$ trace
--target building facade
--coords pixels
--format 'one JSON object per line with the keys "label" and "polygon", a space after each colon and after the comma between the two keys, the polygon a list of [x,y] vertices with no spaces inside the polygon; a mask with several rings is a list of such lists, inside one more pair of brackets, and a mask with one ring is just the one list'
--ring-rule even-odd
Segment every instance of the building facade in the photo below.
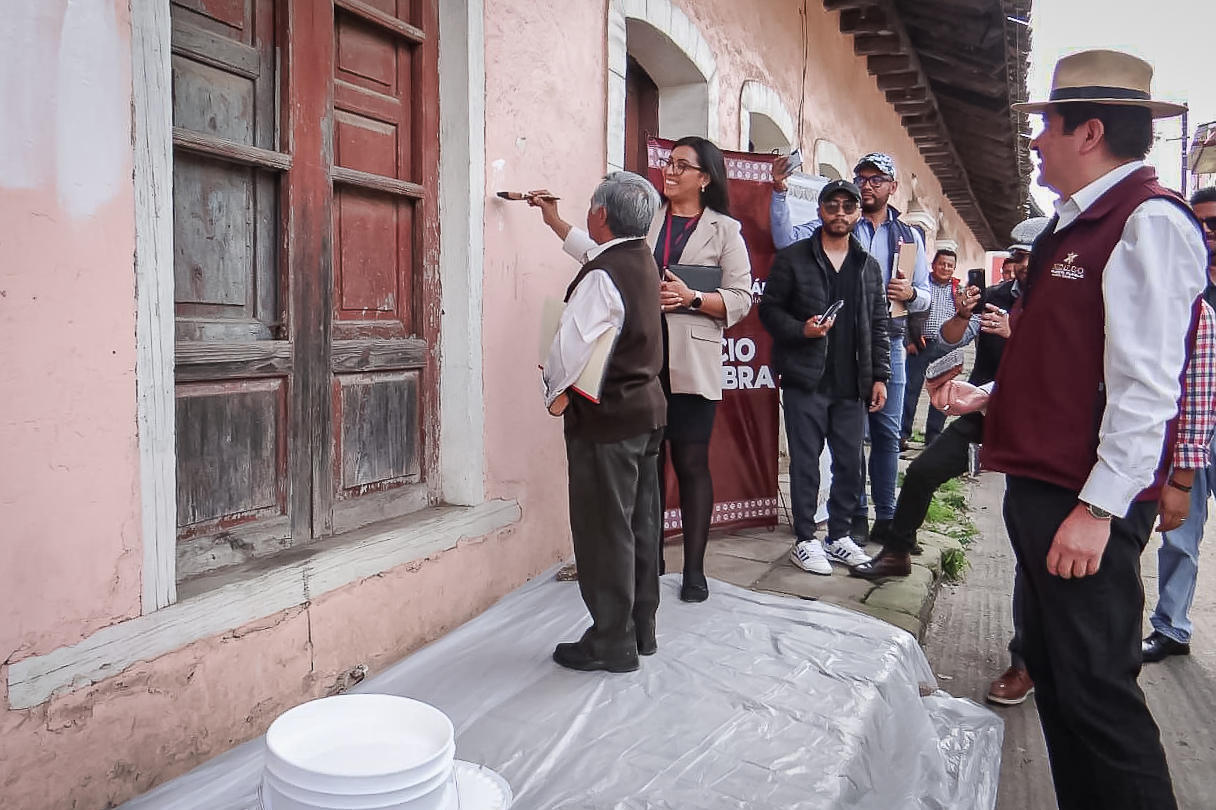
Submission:
{"label": "building facade", "polygon": [[574,269],[535,212],[494,192],[549,187],[575,223],[605,169],[636,166],[646,136],[706,135],[727,149],[802,149],[808,171],[847,178],[859,155],[887,150],[901,167],[896,205],[911,206],[928,239],[956,245],[960,268],[980,265],[991,236],[978,236],[938,177],[940,170],[840,20],[867,4],[666,0],[294,0],[21,0],[8,4],[0,48],[0,484],[0,777],[7,810],[112,807],[262,732],[283,709],[343,688],[475,616],[508,592],[570,556],[560,424],[545,413],[537,392],[535,346],[542,300],[564,289]]}

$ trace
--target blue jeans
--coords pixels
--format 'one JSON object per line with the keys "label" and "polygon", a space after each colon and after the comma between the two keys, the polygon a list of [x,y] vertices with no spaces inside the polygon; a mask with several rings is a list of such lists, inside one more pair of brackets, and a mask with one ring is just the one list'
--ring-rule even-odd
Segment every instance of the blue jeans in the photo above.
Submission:
{"label": "blue jeans", "polygon": [[[869,469],[870,493],[875,509],[876,520],[889,520],[894,516],[895,508],[902,415],[906,384],[906,353],[902,338],[893,338],[891,349],[891,374],[887,384],[887,399],[882,411],[868,414],[870,445]],[[861,484],[863,495],[857,517],[867,516],[867,502],[864,496],[865,484],[864,475]]]}
{"label": "blue jeans", "polygon": [[1199,550],[1207,515],[1207,503],[1209,495],[1216,491],[1216,457],[1210,457],[1208,467],[1196,471],[1191,496],[1189,514],[1180,528],[1164,533],[1158,556],[1159,600],[1150,620],[1154,630],[1180,643],[1189,643],[1193,628],[1188,613],[1195,593],[1198,569]]}
{"label": "blue jeans", "polygon": [[[924,384],[926,368],[929,364],[945,355],[948,351],[939,340],[930,342],[916,354],[906,356],[906,384],[902,414],[901,436],[905,439],[910,438],[914,427],[915,415]],[[946,415],[929,404],[926,423],[925,442],[927,446],[944,430]]]}

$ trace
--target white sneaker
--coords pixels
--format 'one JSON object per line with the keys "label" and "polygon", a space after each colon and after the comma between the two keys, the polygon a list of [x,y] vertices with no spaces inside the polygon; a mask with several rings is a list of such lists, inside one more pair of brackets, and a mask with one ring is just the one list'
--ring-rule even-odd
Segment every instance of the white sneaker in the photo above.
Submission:
{"label": "white sneaker", "polygon": [[824,547],[818,539],[797,542],[791,551],[790,558],[794,564],[806,571],[821,575],[831,575],[832,571],[831,563],[825,554]]}
{"label": "white sneaker", "polygon": [[871,557],[864,552],[848,535],[834,541],[828,540],[823,545],[826,556],[849,567],[857,566],[871,561]]}

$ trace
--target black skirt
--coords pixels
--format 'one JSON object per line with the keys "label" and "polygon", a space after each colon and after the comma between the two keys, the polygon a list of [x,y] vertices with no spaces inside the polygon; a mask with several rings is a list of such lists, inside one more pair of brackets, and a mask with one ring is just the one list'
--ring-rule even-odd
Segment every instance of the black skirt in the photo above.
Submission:
{"label": "black skirt", "polygon": [[667,424],[664,438],[674,443],[697,444],[709,444],[716,412],[717,402],[695,394],[683,394],[667,393]]}

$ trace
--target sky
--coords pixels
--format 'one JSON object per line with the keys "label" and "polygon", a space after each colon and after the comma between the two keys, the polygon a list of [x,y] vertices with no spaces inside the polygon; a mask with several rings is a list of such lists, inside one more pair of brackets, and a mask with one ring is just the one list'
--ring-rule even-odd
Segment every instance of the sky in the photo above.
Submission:
{"label": "sky", "polygon": [[[1199,124],[1216,120],[1216,0],[1033,0],[1031,65],[1028,81],[1030,101],[1048,98],[1054,66],[1059,57],[1090,48],[1107,48],[1135,54],[1154,64],[1153,97],[1189,104],[1189,126],[1191,134]],[[1181,171],[1180,118],[1160,120],[1156,128],[1157,142],[1150,157],[1165,185],[1180,189]],[[1054,193],[1037,184],[1037,172],[1030,189],[1042,208],[1050,214]],[[1031,116],[1032,136],[1040,129],[1039,116]]]}

